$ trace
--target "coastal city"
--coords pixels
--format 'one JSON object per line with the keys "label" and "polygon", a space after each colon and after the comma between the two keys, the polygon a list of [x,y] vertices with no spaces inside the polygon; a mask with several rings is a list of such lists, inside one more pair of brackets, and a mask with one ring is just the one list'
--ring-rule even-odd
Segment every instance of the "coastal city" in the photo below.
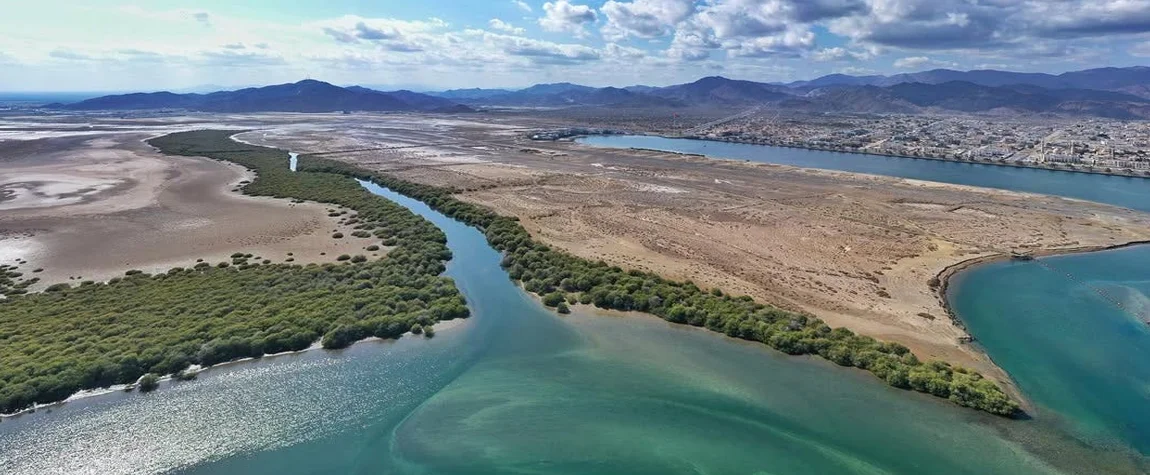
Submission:
{"label": "coastal city", "polygon": [[1150,123],[1143,121],[1113,121],[1102,119],[1067,120],[1024,118],[989,119],[985,117],[877,116],[808,115],[800,117],[783,117],[756,114],[710,127],[698,135],[704,138],[879,154],[1011,163],[1067,168],[1086,167],[1120,169],[1150,173]]}
{"label": "coastal city", "polygon": [[[945,115],[864,115],[769,112],[757,109],[713,121],[706,116],[685,118],[676,116],[617,119],[613,130],[669,136],[823,150],[989,163],[1104,173],[1150,176],[1150,122],[1092,118],[1004,117]],[[611,129],[578,127],[533,131],[529,136],[534,140],[558,140],[576,136],[608,133]],[[604,123],[603,118],[595,117],[596,123]]]}

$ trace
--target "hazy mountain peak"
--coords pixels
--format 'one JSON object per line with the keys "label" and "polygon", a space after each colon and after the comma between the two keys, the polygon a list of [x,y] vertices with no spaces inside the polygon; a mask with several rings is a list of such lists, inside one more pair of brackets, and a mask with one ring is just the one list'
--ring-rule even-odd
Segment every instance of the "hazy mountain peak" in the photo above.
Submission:
{"label": "hazy mountain peak", "polygon": [[99,97],[64,106],[74,110],[87,110],[174,109],[185,109],[214,112],[324,112],[347,111],[466,111],[471,109],[450,100],[409,91],[382,92],[358,86],[345,88],[314,79],[306,79],[297,82],[229,91],[219,91],[209,94],[178,94],[167,92],[144,94],[128,94]]}

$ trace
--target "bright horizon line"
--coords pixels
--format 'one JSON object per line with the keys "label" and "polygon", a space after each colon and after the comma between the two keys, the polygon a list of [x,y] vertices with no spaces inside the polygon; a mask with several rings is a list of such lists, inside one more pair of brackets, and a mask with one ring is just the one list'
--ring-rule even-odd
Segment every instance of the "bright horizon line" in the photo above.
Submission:
{"label": "bright horizon line", "polygon": [[[231,91],[249,88],[255,88],[286,84],[291,84],[307,80],[314,80],[342,87],[361,86],[385,91],[408,90],[415,92],[438,92],[462,89],[497,89],[518,90],[545,84],[557,84],[568,82],[573,84],[599,88],[610,87],[623,88],[635,86],[662,87],[685,83],[675,82],[660,85],[656,83],[616,85],[595,85],[573,81],[539,82],[516,86],[437,88],[424,85],[404,84],[343,83],[308,77],[293,81],[268,83],[260,85],[225,85],[203,84],[161,89],[142,88],[138,89],[95,89],[91,90],[73,89],[45,90],[24,89],[0,90],[0,94],[22,95],[45,94],[118,94],[167,92],[186,93],[176,91],[203,90],[209,92]],[[1057,72],[1018,71],[999,69],[966,69],[936,68],[893,74],[851,74],[837,73],[825,74],[810,78],[791,81],[758,81],[754,79],[745,79],[726,74],[715,74],[700,76],[694,80],[710,77],[722,77],[734,80],[743,80],[768,84],[787,84],[795,82],[808,81],[827,76],[840,75],[858,77],[911,75],[934,71],[948,71],[967,72],[990,71],[1023,74],[1045,74],[1055,76],[1066,73],[1097,69],[1117,69],[1150,68],[1150,65],[1135,65],[1131,66],[1102,66],[1094,68],[1074,69]],[[208,87],[217,88],[208,90]]]}

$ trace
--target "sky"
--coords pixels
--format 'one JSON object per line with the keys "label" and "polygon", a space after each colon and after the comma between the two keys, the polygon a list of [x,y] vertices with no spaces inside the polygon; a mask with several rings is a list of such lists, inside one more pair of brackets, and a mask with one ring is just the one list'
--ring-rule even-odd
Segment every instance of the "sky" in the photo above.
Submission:
{"label": "sky", "polygon": [[571,82],[595,86],[668,85],[715,75],[766,82],[810,79],[827,74],[889,74],[938,68],[1060,72],[1097,67],[1150,65],[1150,0],[553,0],[277,0],[121,1],[0,0],[0,91],[147,91],[277,84],[311,78],[343,85],[357,84],[421,90],[481,87],[524,87],[535,83]]}

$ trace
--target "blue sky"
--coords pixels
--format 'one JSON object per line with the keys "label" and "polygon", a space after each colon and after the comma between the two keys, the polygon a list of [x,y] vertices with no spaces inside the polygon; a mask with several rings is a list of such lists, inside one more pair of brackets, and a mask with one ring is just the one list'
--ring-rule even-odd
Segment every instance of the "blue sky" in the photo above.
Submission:
{"label": "blue sky", "polygon": [[232,86],[283,83],[309,77],[339,84],[363,84],[420,89],[471,87],[519,87],[541,82],[568,81],[592,85],[673,84],[712,75],[764,81],[791,81],[832,73],[885,74],[940,68],[1060,72],[1094,67],[1150,64],[1150,0],[628,0],[582,1],[492,0],[372,1],[362,0],[198,1],[154,0],[146,2],[41,0],[26,2],[5,0],[0,25],[0,91],[105,91],[182,89],[206,84]]}

